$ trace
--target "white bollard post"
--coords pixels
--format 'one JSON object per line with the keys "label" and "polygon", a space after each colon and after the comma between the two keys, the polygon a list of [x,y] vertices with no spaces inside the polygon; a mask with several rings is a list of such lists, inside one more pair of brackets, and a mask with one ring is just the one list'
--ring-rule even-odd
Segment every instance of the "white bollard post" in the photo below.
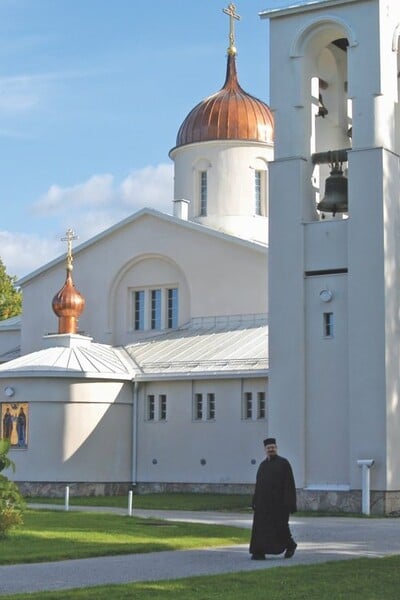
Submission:
{"label": "white bollard post", "polygon": [[133,500],[133,492],[131,489],[128,493],[128,516],[132,516],[133,512],[132,508]]}
{"label": "white bollard post", "polygon": [[66,486],[65,489],[65,511],[69,511],[69,486]]}
{"label": "white bollard post", "polygon": [[370,469],[374,463],[374,459],[363,459],[357,460],[357,464],[361,467],[362,471],[362,513],[366,515],[370,515]]}

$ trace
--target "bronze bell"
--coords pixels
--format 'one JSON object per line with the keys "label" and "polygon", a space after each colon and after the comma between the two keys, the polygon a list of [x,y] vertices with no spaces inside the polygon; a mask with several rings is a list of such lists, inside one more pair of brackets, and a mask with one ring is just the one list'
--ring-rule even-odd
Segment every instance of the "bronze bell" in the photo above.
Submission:
{"label": "bronze bell", "polygon": [[343,174],[341,163],[334,163],[331,167],[331,173],[327,178],[325,184],[325,196],[317,205],[317,209],[322,212],[332,213],[333,217],[337,213],[343,213],[348,211],[348,180]]}

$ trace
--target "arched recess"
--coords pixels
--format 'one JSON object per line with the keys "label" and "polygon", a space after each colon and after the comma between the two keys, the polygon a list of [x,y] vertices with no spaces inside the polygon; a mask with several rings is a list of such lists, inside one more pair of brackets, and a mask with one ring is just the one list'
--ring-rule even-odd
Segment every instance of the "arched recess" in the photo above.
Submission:
{"label": "arched recess", "polygon": [[[133,259],[125,264],[115,276],[108,298],[108,314],[111,336],[113,345],[125,345],[149,333],[157,333],[179,327],[190,320],[190,290],[185,274],[179,265],[168,257],[157,254],[144,254]],[[151,322],[151,291],[160,290],[160,300],[161,320],[158,326],[152,327]],[[135,329],[135,297],[138,292],[143,292],[144,323],[140,329]],[[177,310],[176,321],[168,324],[168,290],[178,290],[174,294],[175,309]]]}
{"label": "arched recess", "polygon": [[[297,72],[299,94],[296,105],[304,110],[304,152],[310,156],[327,152],[351,148],[352,131],[352,102],[348,94],[349,86],[348,50],[358,44],[355,33],[349,25],[339,17],[326,15],[322,18],[315,18],[299,31],[291,47],[291,53]],[[313,167],[311,183],[314,193],[314,203],[313,212],[324,196],[326,180],[333,166],[322,162]],[[314,212],[316,218],[342,218],[343,214],[334,212],[330,213]],[[347,164],[342,164],[342,169],[346,172]]]}
{"label": "arched recess", "polygon": [[347,38],[350,47],[358,46],[358,42],[354,30],[342,19],[333,15],[325,15],[322,19],[317,17],[311,20],[307,25],[300,29],[298,34],[294,39],[291,46],[290,54],[291,58],[297,58],[305,55],[308,52],[311,41],[315,46],[315,50],[318,52],[336,39]]}

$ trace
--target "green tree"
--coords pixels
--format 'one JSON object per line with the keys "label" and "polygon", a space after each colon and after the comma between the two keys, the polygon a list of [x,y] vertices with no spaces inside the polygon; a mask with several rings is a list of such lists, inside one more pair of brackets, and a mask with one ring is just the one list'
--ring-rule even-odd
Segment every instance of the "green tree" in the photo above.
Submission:
{"label": "green tree", "polygon": [[16,277],[8,275],[4,264],[0,257],[0,321],[11,317],[20,315],[22,311],[22,293],[15,287]]}
{"label": "green tree", "polygon": [[[15,483],[11,481],[5,476],[0,474],[0,539],[5,538],[10,530],[19,525],[23,524],[23,513],[25,509],[25,503]],[[10,448],[10,444],[9,439],[0,439],[0,472],[6,469],[10,468],[15,472],[15,465],[7,455]]]}

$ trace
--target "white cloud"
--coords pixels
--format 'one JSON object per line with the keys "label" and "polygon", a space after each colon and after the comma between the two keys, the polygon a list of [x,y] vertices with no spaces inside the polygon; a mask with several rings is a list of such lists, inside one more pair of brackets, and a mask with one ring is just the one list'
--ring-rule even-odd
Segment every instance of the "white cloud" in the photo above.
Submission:
{"label": "white cloud", "polygon": [[6,231],[0,231],[0,254],[8,275],[20,277],[36,269],[61,254],[62,250],[59,240],[41,238],[35,235],[20,233],[14,233]]}
{"label": "white cloud", "polygon": [[90,179],[83,183],[68,187],[63,188],[57,185],[52,185],[44,196],[41,197],[33,206],[33,213],[49,216],[66,211],[70,212],[71,208],[85,210],[85,208],[94,207],[112,202],[115,195],[113,188],[114,179],[112,175],[105,174],[103,175],[94,175]]}
{"label": "white cloud", "polygon": [[149,166],[132,172],[120,183],[116,182],[114,176],[109,174],[91,176],[87,181],[68,187],[61,187],[53,184],[46,193],[32,206],[33,214],[47,216],[56,216],[63,221],[66,214],[70,220],[73,209],[73,218],[80,222],[90,222],[99,218],[99,209],[104,216],[108,214],[114,215],[112,223],[144,207],[150,207],[166,212],[171,212],[173,193],[173,166],[166,164],[161,164],[157,166]]}
{"label": "white cloud", "polygon": [[100,71],[72,71],[66,71],[30,74],[25,74],[0,77],[0,117],[8,116],[12,115],[17,116],[24,113],[28,113],[45,107],[49,98],[54,92],[55,86],[62,82],[86,78],[101,75]]}
{"label": "white cloud", "polygon": [[171,207],[173,195],[173,166],[169,164],[161,164],[155,167],[149,166],[131,173],[120,185],[121,194],[121,198],[127,206],[137,206],[137,198],[141,198],[142,204],[144,206],[150,207],[165,211],[165,195],[168,194],[168,199]]}
{"label": "white cloud", "polygon": [[121,220],[145,207],[153,208],[170,214],[172,210],[173,188],[173,165],[161,164],[156,166],[150,166],[134,171],[118,184],[111,174],[95,175],[84,182],[68,187],[53,186],[32,206],[32,214],[51,222],[45,227],[52,232],[52,236],[47,238],[21,232],[17,233],[0,230],[0,255],[10,275],[23,276],[62,254],[63,249],[60,238],[70,226],[78,236],[77,245]]}

